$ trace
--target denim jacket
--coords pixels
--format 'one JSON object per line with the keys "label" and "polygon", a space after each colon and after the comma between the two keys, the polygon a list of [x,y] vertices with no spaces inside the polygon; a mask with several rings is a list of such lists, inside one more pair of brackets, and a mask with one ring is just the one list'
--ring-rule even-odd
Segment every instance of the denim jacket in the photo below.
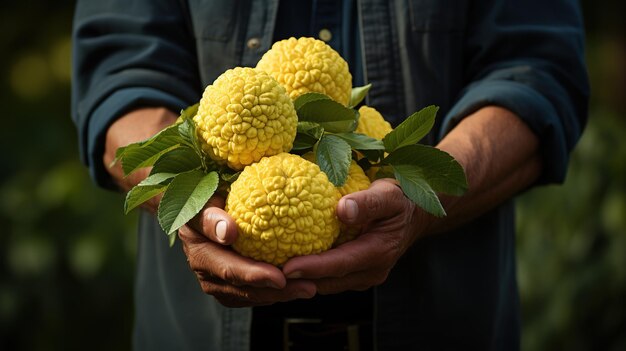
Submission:
{"label": "denim jacket", "polygon": [[[569,156],[586,122],[588,86],[583,56],[584,35],[579,4],[573,0],[389,0],[356,0],[365,81],[374,84],[366,100],[394,124],[422,107],[433,104],[440,106],[440,115],[427,142],[434,144],[463,118],[486,105],[500,105],[514,112],[540,137],[544,164],[538,184],[563,181]],[[72,114],[78,130],[81,155],[99,186],[113,186],[101,162],[106,127],[116,118],[133,109],[146,106],[165,106],[175,111],[197,102],[204,87],[227,69],[237,66],[254,66],[271,44],[279,0],[151,0],[135,1],[78,1],[74,23],[74,76]],[[385,283],[375,289],[375,343],[379,350],[419,349],[448,349],[513,350],[519,348],[520,319],[515,270],[515,246],[513,206],[511,200],[456,230],[417,242],[398,262]],[[252,310],[225,308],[201,291],[179,247],[170,249],[153,216],[141,215],[136,286],[135,348],[150,350],[247,350]]]}

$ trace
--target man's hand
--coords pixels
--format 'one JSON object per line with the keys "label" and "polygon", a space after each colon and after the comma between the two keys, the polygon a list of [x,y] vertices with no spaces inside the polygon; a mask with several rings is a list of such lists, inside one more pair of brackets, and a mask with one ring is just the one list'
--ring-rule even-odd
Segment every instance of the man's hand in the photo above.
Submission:
{"label": "man's hand", "polygon": [[339,293],[348,290],[364,290],[383,283],[394,265],[420,234],[424,232],[428,223],[428,217],[410,201],[392,179],[381,179],[373,183],[369,189],[344,196],[340,201],[337,208],[337,214],[340,220],[349,225],[363,225],[363,233],[355,239],[318,255],[311,255],[292,258],[285,264],[283,271],[287,278],[307,279],[315,283],[318,293],[325,294]]}
{"label": "man's hand", "polygon": [[336,293],[347,290],[362,290],[383,283],[399,258],[417,238],[453,229],[486,212],[530,185],[540,173],[541,161],[538,138],[516,115],[501,107],[489,106],[477,111],[460,122],[436,147],[452,155],[464,168],[468,178],[469,190],[462,197],[440,196],[447,213],[446,217],[436,218],[425,213],[404,196],[393,180],[387,179],[374,182],[368,190],[346,195],[341,199],[337,209],[338,216],[345,224],[365,224],[363,234],[353,240],[321,254],[293,258],[285,264],[283,271],[288,278],[308,279],[316,283],[318,292],[323,294]]}
{"label": "man's hand", "polygon": [[272,265],[247,258],[235,252],[228,246],[236,240],[237,235],[236,222],[223,210],[224,200],[219,196],[214,196],[199,215],[179,230],[179,237],[191,268],[195,273],[202,289],[207,294],[212,295],[222,304],[229,307],[238,307],[264,305],[280,302],[313,297],[316,293],[315,285],[311,282],[300,280],[287,280],[281,270]]}
{"label": "man's hand", "polygon": [[[195,273],[204,292],[213,295],[223,304],[229,306],[248,306],[268,304],[300,298],[310,298],[316,294],[315,285],[310,282],[293,280],[287,281],[282,272],[272,265],[257,262],[237,254],[228,246],[236,240],[237,233],[235,221],[224,211],[224,199],[215,195],[200,214],[179,230],[179,235],[190,266]],[[117,148],[147,139],[173,123],[178,116],[165,108],[143,108],[128,113],[114,122],[107,131],[103,162],[112,177],[122,190],[127,191],[144,179],[149,173],[150,169],[142,169],[125,178],[120,163],[112,167],[108,167],[114,159]],[[155,213],[161,196],[151,199],[143,208]]]}

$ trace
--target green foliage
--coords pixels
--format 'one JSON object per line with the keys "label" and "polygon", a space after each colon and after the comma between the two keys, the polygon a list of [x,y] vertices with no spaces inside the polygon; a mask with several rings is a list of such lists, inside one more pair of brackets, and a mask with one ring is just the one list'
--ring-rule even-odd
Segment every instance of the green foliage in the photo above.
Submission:
{"label": "green foliage", "polygon": [[416,144],[406,146],[396,149],[383,160],[383,164],[390,165],[405,194],[414,202],[428,212],[439,217],[445,216],[445,212],[435,192],[459,196],[466,192],[468,186],[464,171],[458,162],[448,154],[434,147]]}
{"label": "green foliage", "polygon": [[[405,195],[423,209],[438,217],[444,216],[445,212],[435,191],[460,196],[467,190],[467,181],[462,167],[448,154],[435,148],[416,144],[433,128],[438,106],[429,106],[411,115],[395,129],[388,133],[382,141],[357,133],[353,132],[358,122],[358,112],[335,102],[325,95],[317,93],[310,93],[300,96],[294,103],[299,118],[298,133],[296,137],[295,150],[301,153],[314,148],[317,164],[335,186],[342,186],[347,178],[353,150],[366,157],[358,162],[362,168],[368,169],[372,166],[389,166],[380,173],[397,179]],[[356,105],[363,99],[370,87],[353,88],[353,101]],[[384,151],[391,153],[383,159]]]}
{"label": "green foliage", "polygon": [[362,151],[365,150],[377,150],[384,151],[384,146],[382,141],[370,137],[363,134],[355,133],[335,133],[334,135],[342,139],[350,145],[353,149]]}
{"label": "green foliage", "polygon": [[451,156],[447,153],[434,147],[417,144],[407,146],[397,149],[384,159],[382,163],[392,165],[395,169],[399,166],[411,166],[415,173],[426,179],[428,183],[436,192],[458,196],[462,195],[467,191],[468,186],[464,171],[460,164]]}
{"label": "green foliage", "polygon": [[417,172],[416,172],[415,168],[408,165],[391,166],[394,171],[394,175],[407,197],[426,211],[438,217],[441,217],[446,215],[445,211],[437,195],[427,181],[425,177]]}
{"label": "green foliage", "polygon": [[127,146],[119,148],[116,153],[116,158],[114,162],[121,162],[125,175],[129,175],[141,168],[151,166],[163,155],[173,150],[182,146],[182,143],[179,132],[178,123],[166,128],[153,137],[142,142],[131,144]]}
{"label": "green foliage", "polygon": [[297,127],[297,133],[292,150],[297,151],[309,149],[313,148],[315,144],[319,141],[324,131],[324,130],[319,124],[312,122],[303,121],[299,121]]}
{"label": "green foliage", "polygon": [[354,108],[361,103],[366,96],[369,91],[371,87],[371,83],[361,87],[355,87],[352,89],[350,103],[349,102],[349,107]]}
{"label": "green foliage", "polygon": [[[124,213],[127,214],[131,211],[145,202],[162,193],[167,189],[167,185],[158,184],[144,185],[140,185],[133,187],[127,194],[124,205]],[[161,175],[164,173],[159,173],[155,175]]]}
{"label": "green foliage", "polygon": [[158,216],[159,222],[164,231],[169,235],[175,232],[197,214],[205,205],[214,193],[218,186],[219,178],[217,172],[211,172],[207,174],[201,170],[195,170],[187,172],[181,173],[175,176],[167,188],[160,202],[158,210]]}
{"label": "green foliage", "polygon": [[328,177],[331,183],[332,183],[336,186],[343,186],[347,178],[349,168],[351,161],[351,148],[349,144],[342,139],[334,135],[324,135],[321,139],[315,150],[316,160],[320,168]]}
{"label": "green foliage", "polygon": [[436,106],[428,106],[421,110],[416,112],[410,116],[382,139],[385,146],[385,151],[392,152],[401,147],[418,143],[433,127],[436,115],[439,108]]}
{"label": "green foliage", "polygon": [[342,132],[352,132],[356,127],[358,113],[356,110],[348,108],[324,95],[316,93],[306,93],[297,98],[294,104],[298,114],[298,120],[301,121],[315,122],[329,132],[341,133]]}

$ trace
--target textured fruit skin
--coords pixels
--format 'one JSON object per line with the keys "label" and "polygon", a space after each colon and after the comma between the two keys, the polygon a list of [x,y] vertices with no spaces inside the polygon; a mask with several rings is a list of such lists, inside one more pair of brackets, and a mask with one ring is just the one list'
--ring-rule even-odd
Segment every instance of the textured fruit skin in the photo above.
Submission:
{"label": "textured fruit skin", "polygon": [[355,131],[356,133],[360,133],[377,139],[382,140],[386,134],[392,130],[391,126],[376,109],[368,106],[361,106],[358,111],[360,115],[357,127]]}
{"label": "textured fruit skin", "polygon": [[337,188],[342,196],[355,192],[368,189],[371,183],[370,180],[364,172],[362,168],[352,159],[348,172],[348,176],[344,185]]}
{"label": "textured fruit skin", "polygon": [[264,158],[259,162],[246,167],[232,185],[226,201],[226,210],[237,223],[239,235],[233,246],[236,251],[245,256],[279,266],[286,262],[290,257],[319,253],[329,249],[339,234],[339,221],[336,215],[336,208],[340,195],[324,173],[313,163],[293,154],[282,153],[277,155]]}
{"label": "textured fruit skin", "polygon": [[297,117],[292,101],[282,86],[267,73],[251,68],[238,67],[226,71],[205,89],[196,115],[194,119],[203,149],[209,156],[220,163],[226,163],[231,169],[240,170],[265,156],[269,156],[291,150],[296,133]]}
{"label": "textured fruit skin", "polygon": [[328,95],[334,100],[345,105],[349,103],[351,97],[352,79],[347,62],[331,47],[322,41],[312,38],[305,37],[296,39],[294,37],[274,43],[271,49],[266,52],[258,63],[256,67],[267,72],[283,85],[293,100],[306,92],[316,92]]}

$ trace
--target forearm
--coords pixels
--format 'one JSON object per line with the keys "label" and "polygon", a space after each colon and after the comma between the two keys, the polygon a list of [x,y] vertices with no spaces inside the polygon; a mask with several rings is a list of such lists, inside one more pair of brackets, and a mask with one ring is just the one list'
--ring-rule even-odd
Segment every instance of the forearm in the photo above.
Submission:
{"label": "forearm", "polygon": [[536,180],[541,170],[541,160],[538,138],[516,115],[505,109],[497,107],[486,107],[463,119],[436,147],[451,154],[464,167],[467,177],[469,188],[466,194],[460,197],[443,196],[442,201],[447,213],[446,217],[439,219],[432,218],[427,234],[440,232],[452,229],[488,211],[526,188]]}
{"label": "forearm", "polygon": [[116,150],[120,147],[136,142],[147,139],[173,123],[177,117],[174,113],[167,109],[163,108],[141,108],[128,113],[111,124],[106,133],[105,150],[103,157],[103,161],[106,168],[118,186],[124,191],[128,191],[146,177],[149,173],[149,169],[141,169],[125,178],[119,161],[111,168],[110,166],[115,158]]}

